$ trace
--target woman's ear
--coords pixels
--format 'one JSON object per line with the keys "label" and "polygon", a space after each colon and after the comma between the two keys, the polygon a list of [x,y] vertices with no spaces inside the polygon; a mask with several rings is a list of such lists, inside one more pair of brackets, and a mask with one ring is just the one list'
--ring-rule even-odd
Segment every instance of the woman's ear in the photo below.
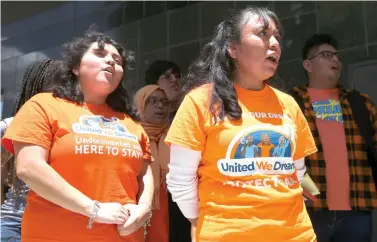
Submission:
{"label": "woman's ear", "polygon": [[228,54],[232,57],[230,58],[236,59],[237,55],[237,48],[236,44],[232,43],[227,47],[227,50]]}
{"label": "woman's ear", "polygon": [[79,69],[77,68],[73,68],[72,71],[73,74],[75,74],[75,76],[79,76]]}

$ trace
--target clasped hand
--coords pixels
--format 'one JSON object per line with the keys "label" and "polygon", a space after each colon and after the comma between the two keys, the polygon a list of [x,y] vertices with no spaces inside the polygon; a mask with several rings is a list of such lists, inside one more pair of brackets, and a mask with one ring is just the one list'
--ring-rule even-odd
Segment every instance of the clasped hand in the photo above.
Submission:
{"label": "clasped hand", "polygon": [[118,231],[121,236],[126,236],[133,233],[139,229],[146,221],[148,217],[150,210],[148,205],[146,204],[134,205],[136,204],[127,204],[122,207],[128,210],[130,215],[128,219],[126,220],[124,224],[120,225],[117,226]]}
{"label": "clasped hand", "polygon": [[99,209],[97,215],[94,220],[97,223],[110,224],[114,224],[118,225],[118,231],[121,236],[125,236],[131,234],[139,229],[146,221],[150,212],[148,204],[143,204],[139,205],[131,204],[122,205],[119,203],[99,203]]}

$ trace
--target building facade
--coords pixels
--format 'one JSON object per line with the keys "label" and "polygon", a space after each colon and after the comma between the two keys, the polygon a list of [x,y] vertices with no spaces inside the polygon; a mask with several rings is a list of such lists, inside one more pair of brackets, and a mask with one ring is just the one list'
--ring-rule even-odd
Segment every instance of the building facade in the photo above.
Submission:
{"label": "building facade", "polygon": [[[376,66],[377,54],[377,2],[323,2],[315,1],[309,2],[255,1],[251,2],[239,1],[218,2],[190,1],[150,1],[96,2],[79,1],[75,2],[67,2],[56,7],[12,23],[2,24],[1,63],[2,98],[4,102],[2,117],[10,116],[15,98],[24,71],[31,62],[46,58],[61,59],[62,44],[75,36],[80,35],[94,22],[101,30],[136,53],[136,62],[127,78],[127,88],[133,93],[144,84],[144,72],[150,63],[157,59],[169,59],[178,63],[184,72],[192,61],[197,57],[202,46],[210,40],[215,26],[234,12],[252,4],[266,6],[275,11],[281,20],[285,30],[285,35],[281,43],[283,51],[279,69],[271,83],[282,89],[307,82],[302,66],[301,49],[307,37],[315,33],[324,32],[333,34],[340,42],[340,51],[344,57],[344,70],[342,82],[345,86],[360,87],[361,91],[377,90],[377,86],[373,81],[377,74],[373,72]],[[22,8],[17,10],[22,14]],[[363,80],[358,80],[361,74]]]}

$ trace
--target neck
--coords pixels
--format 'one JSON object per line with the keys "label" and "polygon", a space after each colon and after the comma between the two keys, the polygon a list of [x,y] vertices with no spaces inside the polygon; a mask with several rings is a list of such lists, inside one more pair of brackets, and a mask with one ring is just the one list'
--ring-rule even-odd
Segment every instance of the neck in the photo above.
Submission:
{"label": "neck", "polygon": [[99,105],[107,103],[106,102],[106,100],[107,96],[93,95],[84,94],[84,102],[86,103]]}
{"label": "neck", "polygon": [[259,91],[263,89],[265,85],[264,81],[258,80],[257,78],[250,76],[245,75],[239,72],[238,71],[234,77],[236,83],[241,87],[248,90]]}
{"label": "neck", "polygon": [[330,78],[326,77],[308,77],[310,78],[309,85],[310,88],[326,90],[329,89],[335,89],[337,85],[338,81],[331,80]]}
{"label": "neck", "polygon": [[173,101],[169,101],[169,112],[174,112],[178,109],[179,105],[180,105],[179,100],[171,100]]}

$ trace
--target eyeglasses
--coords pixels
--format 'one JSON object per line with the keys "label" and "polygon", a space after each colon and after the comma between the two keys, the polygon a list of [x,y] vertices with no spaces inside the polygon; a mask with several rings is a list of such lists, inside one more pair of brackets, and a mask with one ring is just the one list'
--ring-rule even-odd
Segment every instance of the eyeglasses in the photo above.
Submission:
{"label": "eyeglasses", "polygon": [[311,60],[319,56],[321,56],[327,60],[332,60],[334,56],[335,55],[339,61],[342,61],[342,58],[338,52],[324,51],[323,51],[307,59],[310,60]]}
{"label": "eyeglasses", "polygon": [[163,106],[168,106],[169,104],[169,100],[166,98],[160,99],[156,97],[150,97],[147,99],[147,103],[150,104],[151,104],[157,107],[160,102]]}

